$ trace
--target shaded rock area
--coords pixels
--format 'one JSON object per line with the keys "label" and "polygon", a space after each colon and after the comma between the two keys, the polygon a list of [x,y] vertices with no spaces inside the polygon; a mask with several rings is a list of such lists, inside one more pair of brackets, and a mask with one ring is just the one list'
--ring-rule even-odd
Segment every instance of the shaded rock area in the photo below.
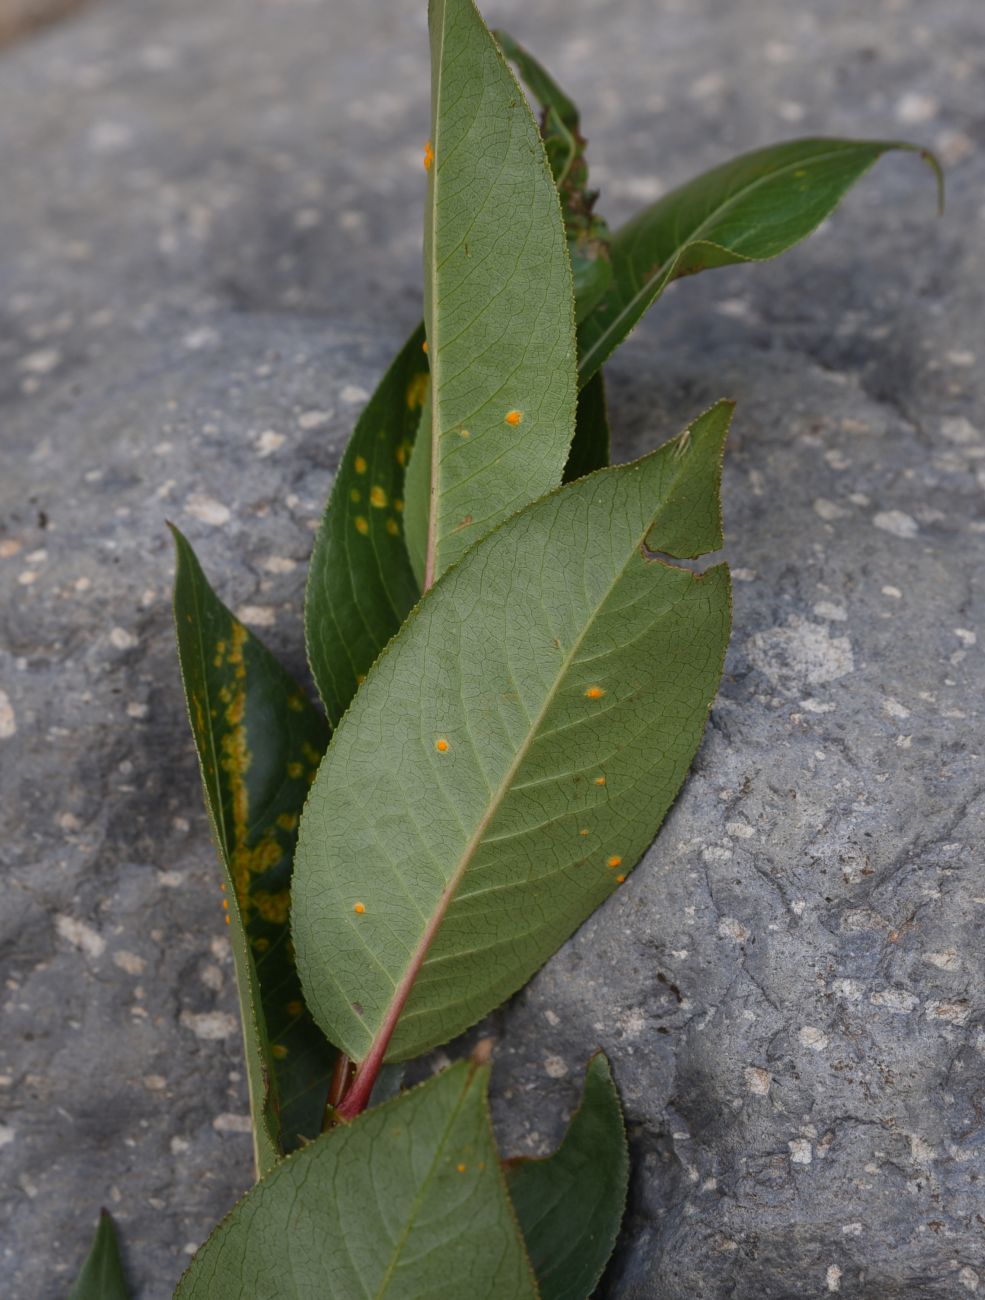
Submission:
{"label": "shaded rock area", "polygon": [[[931,178],[913,157],[886,159],[812,241],[772,266],[720,272],[679,284],[608,367],[618,451],[624,459],[657,444],[721,394],[740,402],[724,482],[736,625],[724,685],[693,775],[655,847],[621,890],[489,1026],[498,1036],[494,1109],[506,1149],[533,1154],[558,1135],[592,1048],[609,1052],[625,1099],[635,1163],[626,1229],[600,1294],[636,1300],[959,1297],[985,1291],[985,1032],[982,709],[985,435],[982,249],[985,245],[985,21],[979,0],[784,3],[780,0],[497,1],[486,14],[533,47],[579,100],[609,221],[732,152],[796,134],[904,135],[939,148],[949,171],[949,215],[937,222]],[[251,1178],[245,1079],[217,875],[182,706],[169,622],[169,517],[187,531],[224,598],[301,674],[300,599],[313,531],[353,418],[419,310],[427,61],[424,0],[329,5],[307,0],[109,0],[0,54],[0,618],[0,736],[3,1002],[0,1023],[0,1230],[5,1296],[56,1300],[79,1265],[102,1203],[118,1220],[135,1297],[158,1300]]]}

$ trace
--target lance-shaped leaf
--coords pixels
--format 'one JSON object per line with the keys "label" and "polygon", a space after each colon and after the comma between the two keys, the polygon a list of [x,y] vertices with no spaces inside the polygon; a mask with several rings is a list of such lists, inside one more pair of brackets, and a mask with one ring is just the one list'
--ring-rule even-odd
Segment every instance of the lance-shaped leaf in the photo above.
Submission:
{"label": "lance-shaped leaf", "polygon": [[509,1200],[491,1132],[486,1092],[489,1069],[461,1063],[395,1100],[375,1108],[288,1158],[246,1195],[201,1248],[177,1288],[175,1300],[250,1300],[287,1295],[325,1300],[353,1300],[358,1297],[441,1300],[536,1300],[537,1288]]}
{"label": "lance-shaped leaf", "polygon": [[430,503],[425,588],[497,523],[560,483],[575,425],[576,373],[572,286],[559,201],[537,127],[520,89],[471,0],[431,0],[429,11],[432,61],[432,140],[426,155],[429,179],[425,226],[425,316],[431,375]]}
{"label": "lance-shaped leaf", "polygon": [[584,384],[622,341],[672,280],[704,269],[773,258],[808,236],[836,207],[846,192],[887,150],[917,151],[933,168],[940,184],[940,167],[930,153],[901,142],[807,138],[768,147],[741,156],[698,177],[649,205],[616,232],[611,243],[613,281],[602,303],[579,326],[580,378]]}
{"label": "lance-shaped leaf", "polygon": [[210,816],[225,871],[224,899],[239,991],[258,1174],[267,1171],[285,1150],[318,1133],[335,1055],[304,1006],[289,937],[290,876],[300,810],[329,736],[326,723],[270,652],[226,608],[211,589],[188,541],[173,528],[177,557],[174,608],[181,673]]}
{"label": "lance-shaped leaf", "polygon": [[305,625],[309,662],[331,724],[336,724],[380,649],[390,639],[419,595],[420,588],[409,561],[402,534],[404,472],[417,432],[428,388],[428,361],[422,349],[425,333],[420,325],[405,344],[361,414],[338,469],[311,560],[305,601]]}
{"label": "lance-shaped leaf", "polygon": [[587,142],[580,132],[580,116],[576,105],[541,64],[505,31],[495,31],[495,36],[506,57],[513,62],[542,109],[541,133],[560,198],[568,243],[576,301],[576,317],[579,324],[594,308],[606,291],[613,276],[608,249],[610,237],[607,223],[593,211],[599,192],[588,189],[588,169],[585,152]]}
{"label": "lance-shaped leaf", "polygon": [[69,1295],[68,1300],[127,1300],[127,1290],[115,1231],[111,1217],[105,1209],[101,1211],[92,1246],[81,1271]]}
{"label": "lance-shaped leaf", "polygon": [[418,606],[368,676],[334,737],[305,806],[295,863],[293,934],[308,1005],[331,1038],[362,1065],[339,1111],[350,1115],[363,1107],[380,1061],[406,1059],[454,1036],[511,995],[617,886],[645,849],[676,794],[699,742],[720,675],[729,626],[729,585],[726,565],[698,575],[653,553],[692,558],[722,545],[718,485],[731,404],[721,402],[682,435],[639,462],[584,478],[527,508],[477,545]]}
{"label": "lance-shaped leaf", "polygon": [[591,1296],[614,1247],[625,1208],[629,1166],[627,1144],[618,1094],[605,1056],[600,1051],[588,1063],[581,1102],[557,1151],[543,1159],[517,1158],[506,1163],[509,1189],[538,1281],[542,1300],[586,1300]]}

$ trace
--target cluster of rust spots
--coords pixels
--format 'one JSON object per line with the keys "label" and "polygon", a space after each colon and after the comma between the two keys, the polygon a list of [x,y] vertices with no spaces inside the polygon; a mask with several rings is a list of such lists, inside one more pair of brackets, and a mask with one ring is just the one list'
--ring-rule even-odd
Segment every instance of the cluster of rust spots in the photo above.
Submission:
{"label": "cluster of rust spots", "polygon": [[423,407],[427,396],[429,376],[426,371],[414,376],[409,383],[405,395],[407,408],[412,411]]}

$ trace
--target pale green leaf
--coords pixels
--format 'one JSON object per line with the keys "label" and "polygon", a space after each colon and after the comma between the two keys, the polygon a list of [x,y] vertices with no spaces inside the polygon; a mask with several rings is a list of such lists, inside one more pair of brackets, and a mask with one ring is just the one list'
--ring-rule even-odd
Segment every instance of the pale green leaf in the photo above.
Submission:
{"label": "pale green leaf", "polygon": [[559,201],[535,121],[518,86],[472,0],[430,0],[432,64],[432,147],[425,226],[425,316],[431,373],[431,500],[425,579],[426,587],[497,523],[560,483],[574,428],[577,383],[571,274]]}
{"label": "pale green leaf", "polygon": [[309,662],[331,724],[337,723],[378,652],[397,629],[419,594],[420,586],[410,566],[402,534],[403,495],[405,468],[418,428],[429,382],[423,327],[418,327],[399,353],[360,416],[337,472],[310,563],[305,604],[305,628]]}
{"label": "pale green leaf", "polygon": [[105,1209],[100,1212],[100,1218],[90,1251],[79,1275],[69,1295],[68,1300],[127,1300],[127,1290],[114,1226],[109,1213]]}
{"label": "pale green leaf", "polygon": [[939,165],[931,155],[903,142],[815,138],[790,141],[744,154],[688,182],[645,208],[615,233],[611,246],[613,280],[602,303],[579,325],[580,380],[584,384],[617,347],[672,280],[687,274],[740,262],[766,260],[779,255],[807,236],[834,210],[846,192],[888,150],[918,151],[940,177]]}
{"label": "pale green leaf", "polygon": [[621,1107],[608,1062],[601,1052],[592,1057],[587,1067],[582,1099],[559,1148],[544,1159],[516,1159],[506,1162],[509,1190],[526,1242],[543,1300],[586,1300],[593,1292],[614,1247],[624,1211],[628,1183],[629,1159]]}
{"label": "pale green leaf", "polygon": [[488,1069],[460,1063],[435,1078],[322,1137],[284,1162],[246,1195],[201,1248],[179,1284],[174,1300],[362,1300],[536,1300],[537,1288],[508,1197],[493,1141],[486,1095]]}
{"label": "pale green leaf", "polygon": [[[177,559],[174,610],[181,673],[209,811],[225,871],[224,903],[237,977],[258,1174],[267,1171],[283,1153],[318,1133],[336,1054],[312,1020],[303,1002],[288,931],[291,868],[299,815],[312,776],[328,741],[328,725],[274,657],[213,593],[188,541],[173,528]],[[216,922],[222,917],[217,889]]]}
{"label": "pale green leaf", "polygon": [[718,684],[729,627],[729,582],[724,564],[697,575],[650,554],[650,550],[690,558],[720,547],[719,464],[732,406],[721,402],[681,436],[639,462],[586,477],[527,508],[477,545],[421,602],[371,671],[333,739],[304,810],[295,864],[293,933],[308,1004],[328,1035],[362,1066],[340,1109],[351,1114],[364,1100],[381,1059],[406,1059],[452,1037],[511,995],[607,896],[645,850],[685,777]]}

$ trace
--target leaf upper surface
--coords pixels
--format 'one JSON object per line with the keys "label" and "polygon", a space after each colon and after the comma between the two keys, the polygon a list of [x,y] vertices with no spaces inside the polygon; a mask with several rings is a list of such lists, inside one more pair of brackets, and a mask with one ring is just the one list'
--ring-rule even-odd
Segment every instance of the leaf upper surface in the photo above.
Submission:
{"label": "leaf upper surface", "polygon": [[425,316],[431,373],[431,483],[425,587],[497,523],[560,483],[574,428],[577,385],[572,285],[560,204],[537,127],[519,87],[471,0],[431,0],[429,11],[432,59],[432,146],[425,228]]}
{"label": "leaf upper surface", "polygon": [[309,662],[330,722],[335,726],[382,646],[390,639],[418,597],[421,589],[409,561],[402,534],[405,470],[417,432],[428,388],[428,366],[422,347],[425,332],[420,325],[404,345],[360,416],[337,471],[310,563],[305,603],[305,628]]}
{"label": "leaf upper surface", "polygon": [[717,483],[731,406],[723,402],[658,451],[632,465],[598,472],[530,506],[476,546],[418,606],[372,670],[332,741],[305,808],[296,855],[293,933],[308,1002],[324,1030],[356,1060],[406,1059],[449,1039],[513,993],[610,893],[646,848],[687,773],[718,684],[729,627],[729,578],[724,564],[697,575],[652,557],[646,546],[678,557],[702,555],[722,543]]}
{"label": "leaf upper surface", "polygon": [[629,1160],[621,1106],[607,1059],[600,1051],[588,1063],[581,1102],[558,1149],[545,1159],[515,1159],[506,1163],[509,1190],[525,1239],[543,1300],[586,1300],[593,1292],[614,1247],[624,1211],[628,1182]]}
{"label": "leaf upper surface", "polygon": [[270,652],[230,612],[211,589],[188,541],[173,528],[177,557],[174,606],[179,658],[192,731],[199,757],[209,813],[225,870],[225,900],[240,996],[258,1173],[269,1169],[282,1152],[318,1133],[335,1055],[304,1006],[288,934],[291,867],[299,815],[313,774],[329,739],[326,723]]}
{"label": "leaf upper surface", "polygon": [[[673,279],[705,269],[775,257],[805,238],[833,211],[849,188],[888,150],[920,151],[907,143],[810,138],[782,143],[742,155],[694,179],[645,208],[616,232],[611,243],[613,281],[603,300],[579,326],[580,380],[586,383]],[[939,176],[939,166],[929,154],[921,153]]]}
{"label": "leaf upper surface", "polygon": [[127,1290],[115,1230],[110,1215],[104,1209],[101,1214],[91,1248],[80,1273],[69,1295],[68,1300],[127,1300]]}
{"label": "leaf upper surface", "polygon": [[175,1300],[272,1300],[288,1295],[304,1300],[423,1300],[536,1300],[537,1287],[507,1195],[491,1131],[486,1093],[488,1070],[463,1063],[322,1137],[282,1163],[246,1196],[203,1245],[179,1284]]}

